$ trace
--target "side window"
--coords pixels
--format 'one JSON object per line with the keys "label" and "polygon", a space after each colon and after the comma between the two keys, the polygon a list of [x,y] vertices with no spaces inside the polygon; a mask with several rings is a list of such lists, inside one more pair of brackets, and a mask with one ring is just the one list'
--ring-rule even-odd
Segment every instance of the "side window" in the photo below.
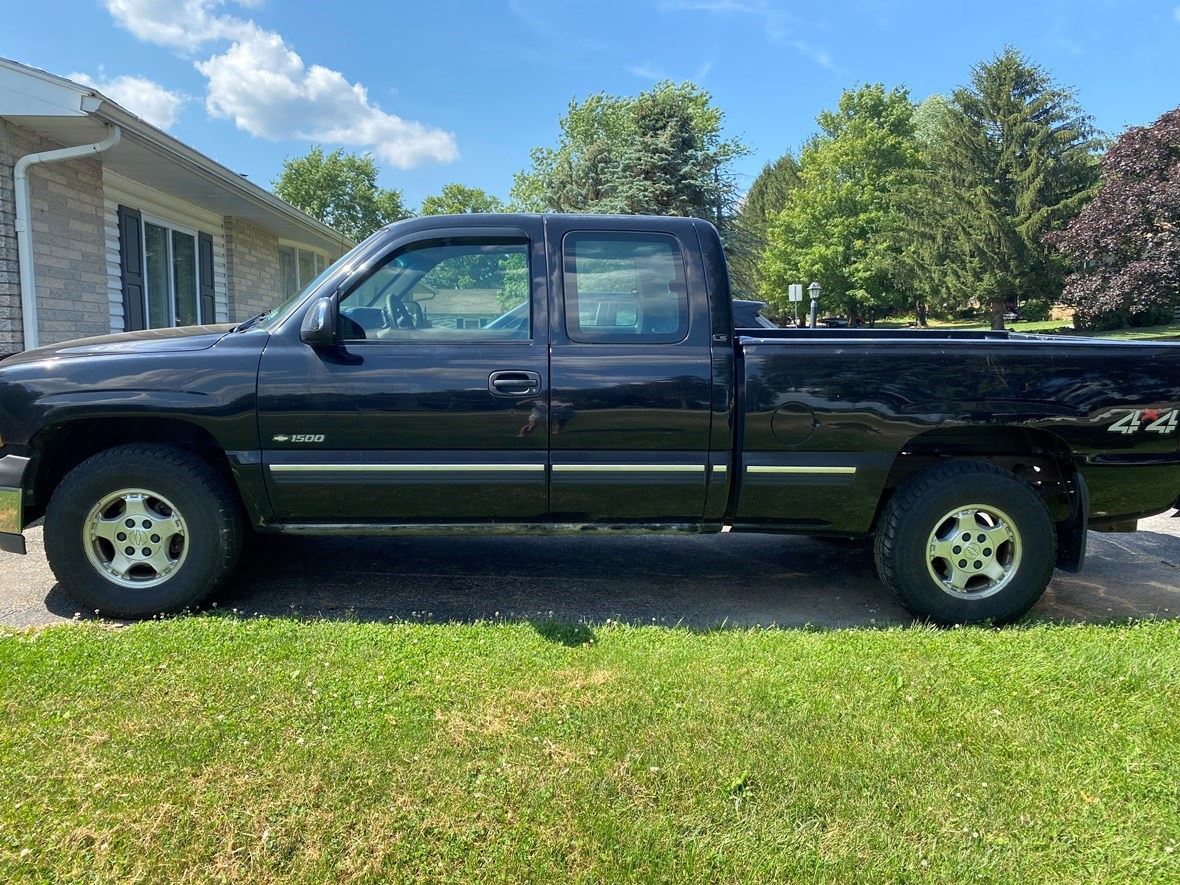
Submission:
{"label": "side window", "polygon": [[683,340],[688,334],[689,309],[682,257],[676,240],[668,235],[641,233],[575,232],[566,235],[563,247],[563,259],[566,330],[571,340],[581,342],[638,343],[675,343]]}
{"label": "side window", "polygon": [[339,335],[344,340],[451,342],[530,339],[531,329],[527,240],[521,239],[491,238],[432,240],[413,244],[389,256],[340,301]]}

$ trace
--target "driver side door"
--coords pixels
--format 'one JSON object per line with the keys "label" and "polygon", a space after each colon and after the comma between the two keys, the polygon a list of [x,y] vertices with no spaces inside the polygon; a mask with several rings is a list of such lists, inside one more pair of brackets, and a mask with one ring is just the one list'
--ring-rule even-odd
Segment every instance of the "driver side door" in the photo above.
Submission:
{"label": "driver side door", "polygon": [[460,231],[425,231],[392,248],[340,291],[338,341],[330,348],[312,348],[297,339],[271,343],[264,354],[259,379],[259,417],[269,493],[277,519],[287,522],[381,522],[385,523],[542,522],[547,517],[548,379],[548,325],[543,232],[530,226],[508,228],[474,227]]}

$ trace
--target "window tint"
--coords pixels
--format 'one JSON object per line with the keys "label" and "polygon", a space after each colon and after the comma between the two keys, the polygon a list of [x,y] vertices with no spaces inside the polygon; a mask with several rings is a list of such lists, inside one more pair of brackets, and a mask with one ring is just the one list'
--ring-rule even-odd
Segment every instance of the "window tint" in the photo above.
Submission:
{"label": "window tint", "polygon": [[346,340],[410,341],[448,341],[527,340],[530,336],[528,249],[526,240],[497,238],[431,241],[415,244],[392,255],[379,265],[340,302],[340,336]]}
{"label": "window tint", "polygon": [[564,243],[564,286],[567,335],[574,341],[625,343],[671,343],[683,340],[688,332],[688,299],[680,250],[674,238],[661,234],[584,232],[567,234]]}

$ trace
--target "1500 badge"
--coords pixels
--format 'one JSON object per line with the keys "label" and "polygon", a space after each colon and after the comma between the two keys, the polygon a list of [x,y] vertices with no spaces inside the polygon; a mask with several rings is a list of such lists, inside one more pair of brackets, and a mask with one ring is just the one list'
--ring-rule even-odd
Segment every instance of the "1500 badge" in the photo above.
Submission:
{"label": "1500 badge", "polygon": [[273,442],[282,443],[290,442],[293,443],[323,443],[325,440],[325,434],[277,434],[272,437]]}
{"label": "1500 badge", "polygon": [[1127,434],[1132,434],[1140,431],[1164,434],[1176,432],[1180,417],[1180,410],[1176,409],[1167,410],[1159,409],[1144,409],[1140,410],[1132,410],[1107,428],[1109,432]]}

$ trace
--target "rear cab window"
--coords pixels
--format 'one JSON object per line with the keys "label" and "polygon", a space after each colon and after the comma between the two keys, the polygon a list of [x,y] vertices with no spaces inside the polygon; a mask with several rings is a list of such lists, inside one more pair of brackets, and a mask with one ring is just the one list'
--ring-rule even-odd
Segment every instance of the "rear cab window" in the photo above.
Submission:
{"label": "rear cab window", "polygon": [[574,342],[626,344],[676,343],[686,339],[689,328],[689,302],[682,254],[677,240],[670,235],[642,232],[568,232],[563,241],[563,276],[566,334]]}

